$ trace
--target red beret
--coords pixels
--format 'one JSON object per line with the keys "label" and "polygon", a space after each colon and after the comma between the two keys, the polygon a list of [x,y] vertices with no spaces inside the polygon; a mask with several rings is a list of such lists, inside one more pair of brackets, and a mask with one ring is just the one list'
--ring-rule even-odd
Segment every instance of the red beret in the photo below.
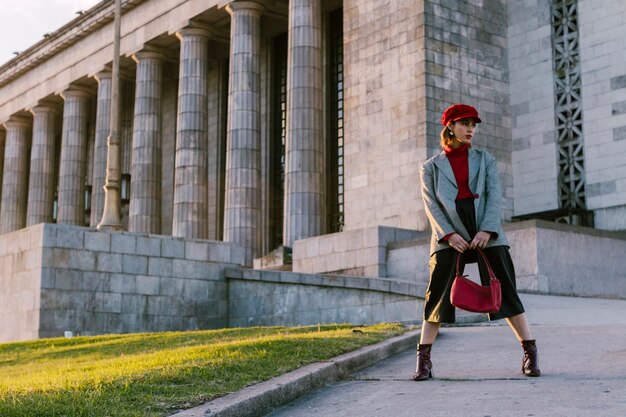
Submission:
{"label": "red beret", "polygon": [[463,104],[454,104],[446,109],[442,115],[441,122],[443,126],[447,126],[448,123],[463,119],[470,118],[475,119],[477,123],[482,122],[478,115],[478,111],[473,107],[469,105]]}

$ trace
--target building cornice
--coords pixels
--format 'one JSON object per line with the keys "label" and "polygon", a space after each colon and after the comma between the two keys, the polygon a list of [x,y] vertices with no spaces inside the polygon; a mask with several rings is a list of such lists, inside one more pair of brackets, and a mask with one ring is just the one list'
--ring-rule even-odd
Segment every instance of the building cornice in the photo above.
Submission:
{"label": "building cornice", "polygon": [[[77,42],[113,20],[114,10],[114,0],[103,0],[54,32],[50,33],[46,37],[0,67],[0,87],[9,83],[31,69],[41,64],[61,51],[68,48]],[[122,14],[148,0],[122,0]]]}

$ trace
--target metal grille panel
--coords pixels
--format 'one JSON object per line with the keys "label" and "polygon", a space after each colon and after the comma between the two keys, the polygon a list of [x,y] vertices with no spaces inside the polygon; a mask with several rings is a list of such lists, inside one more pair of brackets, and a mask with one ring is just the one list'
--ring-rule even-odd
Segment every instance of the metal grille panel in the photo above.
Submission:
{"label": "metal grille panel", "polygon": [[553,56],[555,91],[555,102],[558,154],[558,161],[559,201],[561,209],[579,208],[586,209],[585,193],[584,142],[581,91],[581,76],[578,25],[577,0],[552,0],[551,5]]}

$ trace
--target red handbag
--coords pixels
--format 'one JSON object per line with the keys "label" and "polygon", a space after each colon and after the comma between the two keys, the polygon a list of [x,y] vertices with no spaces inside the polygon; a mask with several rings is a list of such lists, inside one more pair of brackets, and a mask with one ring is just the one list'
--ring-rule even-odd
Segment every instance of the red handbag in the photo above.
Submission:
{"label": "red handbag", "polygon": [[482,257],[487,267],[490,279],[490,286],[485,286],[479,285],[460,274],[460,262],[461,254],[457,255],[456,268],[456,276],[452,285],[450,296],[450,300],[452,305],[467,311],[481,313],[494,313],[500,310],[502,299],[500,282],[496,277],[487,259],[482,250],[476,249]]}

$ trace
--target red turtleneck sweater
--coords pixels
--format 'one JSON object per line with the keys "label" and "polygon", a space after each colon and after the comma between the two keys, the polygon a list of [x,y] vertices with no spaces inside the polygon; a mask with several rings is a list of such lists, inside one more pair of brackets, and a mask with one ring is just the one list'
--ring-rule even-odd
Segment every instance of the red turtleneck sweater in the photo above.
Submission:
{"label": "red turtleneck sweater", "polygon": [[469,169],[468,158],[469,144],[465,144],[457,148],[444,147],[444,151],[451,165],[458,187],[458,193],[456,197],[457,200],[469,198],[476,198],[477,196],[472,193],[469,187]]}

